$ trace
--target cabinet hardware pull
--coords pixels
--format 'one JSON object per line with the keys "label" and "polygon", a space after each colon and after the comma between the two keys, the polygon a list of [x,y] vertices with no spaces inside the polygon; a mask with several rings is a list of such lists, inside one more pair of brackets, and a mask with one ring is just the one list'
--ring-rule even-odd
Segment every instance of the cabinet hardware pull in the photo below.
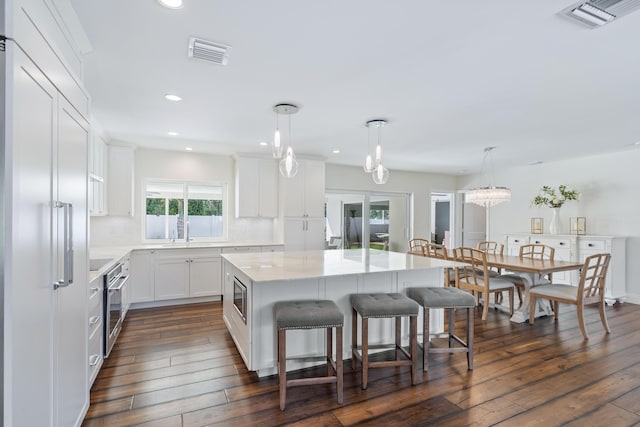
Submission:
{"label": "cabinet hardware pull", "polygon": [[559,246],[560,244],[561,246],[565,244],[564,242],[559,242]]}
{"label": "cabinet hardware pull", "polygon": [[588,245],[589,247],[593,247],[594,245],[590,243]]}
{"label": "cabinet hardware pull", "polygon": [[98,287],[93,287],[89,290],[91,290],[92,294],[95,293],[99,292],[100,290],[100,288]]}
{"label": "cabinet hardware pull", "polygon": [[98,323],[100,319],[100,315],[95,315],[97,316],[94,316],[89,319],[89,323],[90,325],[94,325]]}
{"label": "cabinet hardware pull", "polygon": [[90,357],[90,361],[89,366],[92,367],[98,364],[100,359],[100,355],[96,354],[95,354]]}

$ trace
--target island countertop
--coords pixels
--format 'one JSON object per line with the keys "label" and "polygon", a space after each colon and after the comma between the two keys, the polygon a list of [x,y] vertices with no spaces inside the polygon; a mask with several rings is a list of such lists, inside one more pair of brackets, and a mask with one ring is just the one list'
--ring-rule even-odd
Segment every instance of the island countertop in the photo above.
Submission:
{"label": "island countertop", "polygon": [[227,260],[251,279],[254,283],[261,282],[284,281],[368,273],[374,273],[429,269],[441,267],[454,267],[463,265],[457,262],[424,257],[410,254],[369,249],[347,249],[339,250],[256,253],[228,254],[222,254],[223,258]]}

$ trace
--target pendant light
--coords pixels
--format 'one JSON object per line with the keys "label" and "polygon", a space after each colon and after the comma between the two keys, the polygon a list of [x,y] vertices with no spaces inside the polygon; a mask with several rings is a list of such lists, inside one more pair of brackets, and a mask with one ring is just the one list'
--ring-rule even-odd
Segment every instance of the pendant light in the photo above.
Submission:
{"label": "pendant light", "polygon": [[[366,125],[369,129],[373,127],[377,129],[378,137],[377,144],[375,150],[375,159],[371,173],[374,183],[379,184],[386,184],[388,180],[389,176],[389,170],[382,165],[382,161],[381,156],[382,156],[381,135],[381,128],[388,123],[387,121],[382,119],[369,120],[371,121],[366,122]],[[365,167],[365,173],[367,170]]]}
{"label": "pendant light", "polygon": [[483,159],[482,168],[482,172],[485,173],[485,165],[488,158],[490,162],[491,175],[491,179],[485,174],[489,185],[484,187],[479,187],[468,190],[465,193],[465,202],[472,203],[485,207],[491,207],[503,202],[511,200],[511,190],[506,187],[498,187],[494,185],[494,179],[492,155],[491,152],[497,147],[488,147],[484,149],[485,154]]}
{"label": "pendant light", "polygon": [[[297,113],[299,109],[298,106],[291,104],[278,104],[273,107],[273,110],[276,114],[276,128],[272,150],[274,159],[280,159],[279,166],[280,173],[285,177],[293,177],[297,174],[298,168],[298,164],[291,146],[291,115]],[[284,158],[282,158],[283,151],[281,141],[281,137],[278,118],[280,114],[287,115],[288,117],[288,146],[286,150]]]}
{"label": "pendant light", "polygon": [[365,173],[372,173],[374,169],[374,166],[370,150],[370,127],[367,122],[365,125],[368,129],[367,150],[367,154],[365,160],[365,162],[363,168]]}

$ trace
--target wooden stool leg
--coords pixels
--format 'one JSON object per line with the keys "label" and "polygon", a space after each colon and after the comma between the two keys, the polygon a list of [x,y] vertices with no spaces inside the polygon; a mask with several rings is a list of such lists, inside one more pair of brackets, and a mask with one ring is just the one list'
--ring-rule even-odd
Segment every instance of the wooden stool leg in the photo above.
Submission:
{"label": "wooden stool leg", "polygon": [[417,316],[410,316],[410,343],[411,363],[411,367],[412,385],[416,385],[418,381],[417,368]]}
{"label": "wooden stool leg", "polygon": [[424,313],[423,330],[423,370],[428,372],[428,358],[430,343],[430,311],[428,308],[424,308],[423,315]]}
{"label": "wooden stool leg", "polygon": [[452,348],[454,346],[454,342],[453,337],[455,330],[455,323],[454,325],[455,320],[454,317],[455,313],[455,309],[453,308],[448,308],[448,334],[449,348]]}
{"label": "wooden stool leg", "polygon": [[367,388],[368,382],[369,354],[368,353],[368,318],[362,318],[362,389],[364,390]]}
{"label": "wooden stool leg", "polygon": [[474,332],[475,312],[475,308],[467,308],[467,323],[466,327],[467,331],[467,350],[468,370],[473,370],[473,350]]}
{"label": "wooden stool leg", "polygon": [[326,355],[327,365],[327,376],[332,376],[333,372],[333,366],[331,362],[333,358],[333,328],[326,328],[327,344],[327,351]]}
{"label": "wooden stool leg", "polygon": [[278,370],[279,384],[280,406],[280,410],[285,410],[286,402],[286,380],[287,382],[286,373],[286,330],[278,330]]}
{"label": "wooden stool leg", "polygon": [[395,359],[396,361],[400,360],[401,354],[400,349],[402,345],[401,336],[402,338],[401,323],[402,318],[398,316],[399,317],[395,317],[395,347],[396,345],[395,352]]}
{"label": "wooden stool leg", "polygon": [[336,327],[336,374],[337,378],[336,380],[337,398],[338,404],[343,404],[343,346],[342,342],[343,338],[343,327]]}
{"label": "wooden stool leg", "polygon": [[352,360],[351,364],[352,366],[352,370],[356,370],[356,364],[357,358],[356,356],[357,352],[357,334],[358,326],[357,328],[358,315],[356,310],[352,308]]}

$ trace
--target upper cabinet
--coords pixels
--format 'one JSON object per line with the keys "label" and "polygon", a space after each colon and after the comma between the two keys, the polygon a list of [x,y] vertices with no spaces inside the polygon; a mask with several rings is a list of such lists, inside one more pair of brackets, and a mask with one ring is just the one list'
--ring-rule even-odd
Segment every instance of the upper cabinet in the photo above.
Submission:
{"label": "upper cabinet", "polygon": [[134,216],[134,148],[121,146],[108,146],[107,183],[107,194],[109,210],[109,215],[116,216]]}
{"label": "upper cabinet", "polygon": [[278,216],[278,176],[277,163],[272,159],[237,156],[235,166],[235,214],[237,218],[246,217],[260,217],[273,218]]}
{"label": "upper cabinet", "polygon": [[325,168],[324,161],[305,159],[298,159],[299,164],[298,173],[292,178],[282,178],[283,182],[284,214],[285,217],[324,217]]}
{"label": "upper cabinet", "polygon": [[107,170],[107,144],[100,134],[92,130],[90,138],[89,149],[90,154],[89,159],[89,210],[91,216],[102,216],[107,214],[107,204],[106,197],[107,195],[105,177]]}

